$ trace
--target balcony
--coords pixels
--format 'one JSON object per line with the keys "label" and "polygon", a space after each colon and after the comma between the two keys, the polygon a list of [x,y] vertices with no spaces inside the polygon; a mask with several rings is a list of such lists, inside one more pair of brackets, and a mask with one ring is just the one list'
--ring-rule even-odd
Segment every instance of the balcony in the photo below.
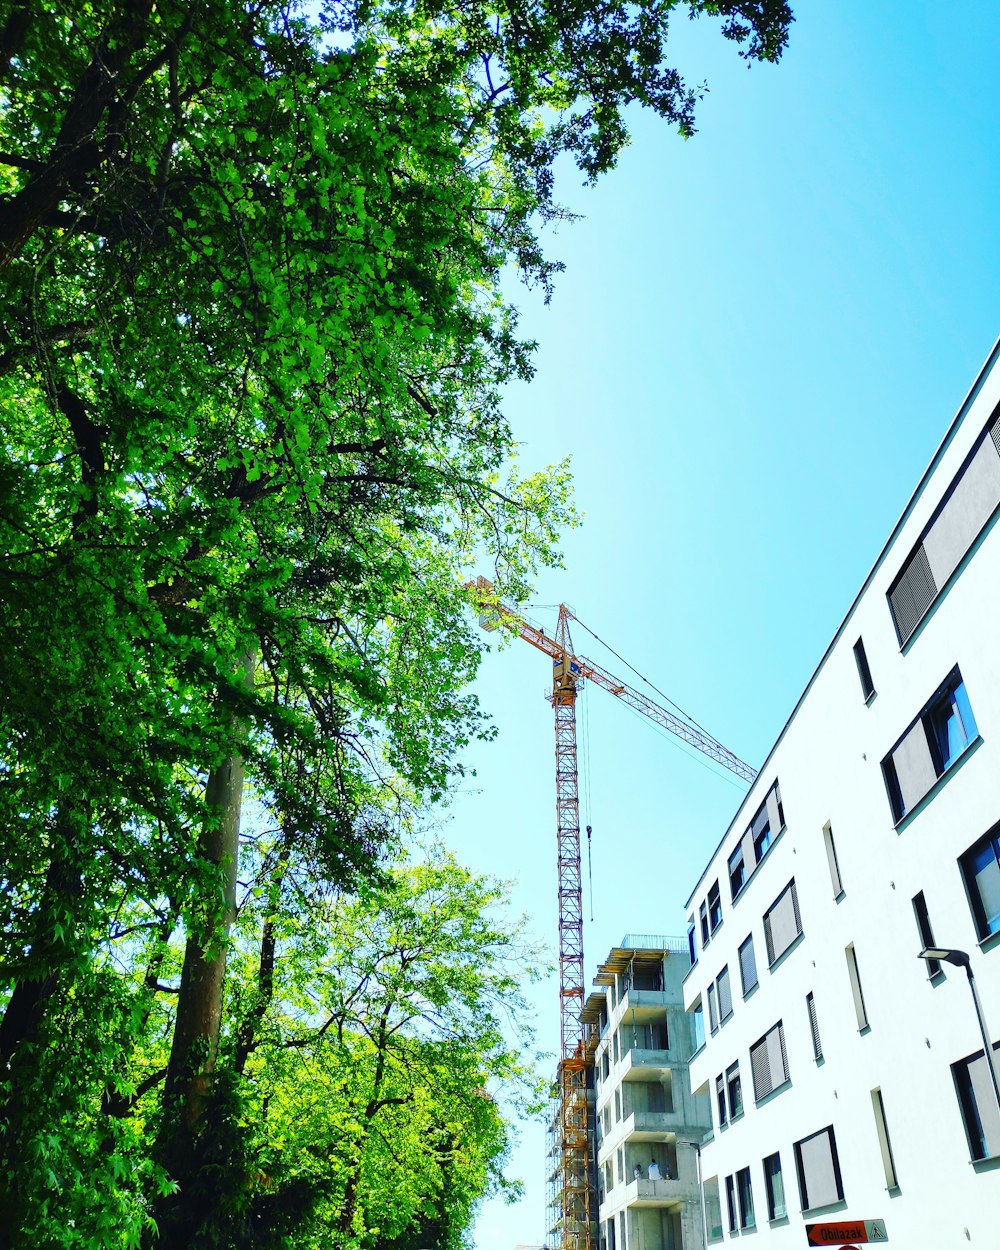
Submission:
{"label": "balcony", "polygon": [[639,1110],[632,1113],[623,1121],[623,1140],[628,1141],[662,1141],[676,1132],[678,1125],[678,1117],[675,1112]]}
{"label": "balcony", "polygon": [[645,1179],[632,1180],[625,1190],[625,1206],[679,1208],[683,1203],[686,1195],[684,1186],[676,1179],[667,1180],[663,1179],[652,1181]]}
{"label": "balcony", "polygon": [[670,1072],[672,1065],[671,1052],[665,1049],[647,1049],[632,1046],[622,1057],[622,1068],[619,1076],[619,1080],[661,1080]]}

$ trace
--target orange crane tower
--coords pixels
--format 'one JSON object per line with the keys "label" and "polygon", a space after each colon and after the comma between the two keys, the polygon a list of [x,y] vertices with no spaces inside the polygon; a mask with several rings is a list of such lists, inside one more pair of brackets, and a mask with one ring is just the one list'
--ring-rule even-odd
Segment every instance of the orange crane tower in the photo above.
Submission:
{"label": "orange crane tower", "polygon": [[475,596],[483,629],[494,630],[504,621],[519,636],[553,660],[553,689],[550,697],[555,717],[560,999],[560,1058],[559,1065],[562,1201],[562,1250],[595,1250],[592,1227],[587,1088],[587,1059],[581,1016],[585,1002],[581,859],[575,701],[585,679],[594,683],[745,780],[752,781],[757,772],[703,730],[677,716],[594,663],[574,654],[568,622],[576,618],[565,604],[560,605],[556,635],[552,638],[497,600],[493,584],[481,576],[466,586]]}

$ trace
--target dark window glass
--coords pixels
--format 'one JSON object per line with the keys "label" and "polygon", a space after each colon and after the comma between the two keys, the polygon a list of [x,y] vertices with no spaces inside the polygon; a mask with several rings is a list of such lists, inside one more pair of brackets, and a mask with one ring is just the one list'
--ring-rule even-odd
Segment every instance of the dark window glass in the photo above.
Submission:
{"label": "dark window glass", "polygon": [[773,1220],[783,1218],[786,1214],[785,1200],[780,1158],[780,1154],[776,1153],[763,1160],[768,1207],[768,1219]]}
{"label": "dark window glass", "polygon": [[979,937],[983,939],[1000,930],[1000,825],[997,825],[962,856],[960,862]]}
{"label": "dark window glass", "polygon": [[[951,1066],[972,1160],[1000,1156],[1000,1111],[984,1051],[980,1051]],[[993,1046],[994,1058],[1000,1050],[1000,1042]]]}
{"label": "dark window glass", "polygon": [[751,1179],[749,1168],[742,1168],[736,1175],[739,1206],[740,1224],[741,1228],[751,1228],[755,1226],[755,1220],[753,1206]]}
{"label": "dark window glass", "polygon": [[716,1079],[716,1086],[718,1117],[718,1121],[720,1129],[726,1126],[727,1122],[727,1110],[725,1084],[723,1075],[719,1074]]}
{"label": "dark window glass", "polygon": [[697,962],[697,956],[695,934],[695,927],[693,923],[689,925],[687,934],[690,962],[692,966]]}
{"label": "dark window glass", "polygon": [[708,900],[709,922],[711,933],[715,932],[722,920],[722,914],[721,899],[718,881],[716,881],[711,888],[708,895]]}
{"label": "dark window glass", "polygon": [[741,890],[746,880],[746,868],[742,843],[729,858],[728,865],[731,896],[734,900]]}
{"label": "dark window glass", "polygon": [[741,1084],[738,1061],[726,1071],[726,1082],[730,1119],[734,1119],[743,1113],[743,1106]]}
{"label": "dark window glass", "polygon": [[[921,891],[911,899],[922,948],[933,947],[935,944],[924,893]],[[940,961],[928,959],[927,964],[929,976],[936,976],[941,970]]]}
{"label": "dark window glass", "polygon": [[860,637],[854,645],[853,651],[864,696],[866,700],[874,694],[875,690],[864,646],[863,641]]}
{"label": "dark window glass", "polygon": [[735,1233],[737,1226],[737,1212],[736,1207],[734,1177],[731,1175],[726,1178],[726,1188],[728,1223],[730,1233]]}

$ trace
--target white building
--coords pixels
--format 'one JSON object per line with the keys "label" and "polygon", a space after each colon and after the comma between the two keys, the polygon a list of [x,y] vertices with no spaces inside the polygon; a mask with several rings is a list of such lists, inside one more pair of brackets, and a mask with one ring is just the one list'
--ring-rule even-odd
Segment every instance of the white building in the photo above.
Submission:
{"label": "white building", "polygon": [[[995,1250],[1000,1244],[1000,1114],[967,977],[962,967],[924,962],[918,952],[935,944],[968,952],[991,1038],[1000,1036],[1000,504],[1000,343],[974,385],[688,902],[692,965],[683,984],[686,1009],[703,1015],[705,1044],[690,1062],[692,1088],[712,1101],[713,1133],[701,1152],[710,1241],[754,1234],[768,1246],[806,1246],[809,1223],[880,1221],[868,1238],[926,1250]],[[848,1229],[820,1244],[865,1240]]]}
{"label": "white building", "polygon": [[689,1143],[700,1143],[711,1119],[707,1099],[691,1095],[688,1066],[697,1044],[692,1018],[683,1009],[682,984],[688,965],[686,940],[646,935],[627,935],[600,967],[594,984],[603,988],[589,997],[582,1018],[596,1044],[594,1055],[596,1110],[598,1229],[600,1250],[701,1250],[704,1243],[696,1151]]}

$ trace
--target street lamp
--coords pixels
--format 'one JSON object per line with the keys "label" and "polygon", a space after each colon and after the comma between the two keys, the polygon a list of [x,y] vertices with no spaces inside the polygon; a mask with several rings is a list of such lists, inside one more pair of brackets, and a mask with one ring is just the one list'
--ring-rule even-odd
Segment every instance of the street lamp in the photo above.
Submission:
{"label": "street lamp", "polygon": [[1000,1112],[1000,1074],[998,1074],[997,1057],[989,1038],[972,970],[970,956],[965,951],[933,947],[925,947],[918,956],[925,961],[945,962],[965,969],[984,1046],[984,1051],[993,1086],[998,1108]]}
{"label": "street lamp", "polygon": [[688,1140],[678,1139],[678,1145],[684,1145],[692,1148],[696,1153],[697,1176],[703,1220],[704,1243],[707,1248],[708,1242],[708,1235],[707,1214],[704,1190],[702,1183],[700,1160],[701,1156],[701,1143]]}

